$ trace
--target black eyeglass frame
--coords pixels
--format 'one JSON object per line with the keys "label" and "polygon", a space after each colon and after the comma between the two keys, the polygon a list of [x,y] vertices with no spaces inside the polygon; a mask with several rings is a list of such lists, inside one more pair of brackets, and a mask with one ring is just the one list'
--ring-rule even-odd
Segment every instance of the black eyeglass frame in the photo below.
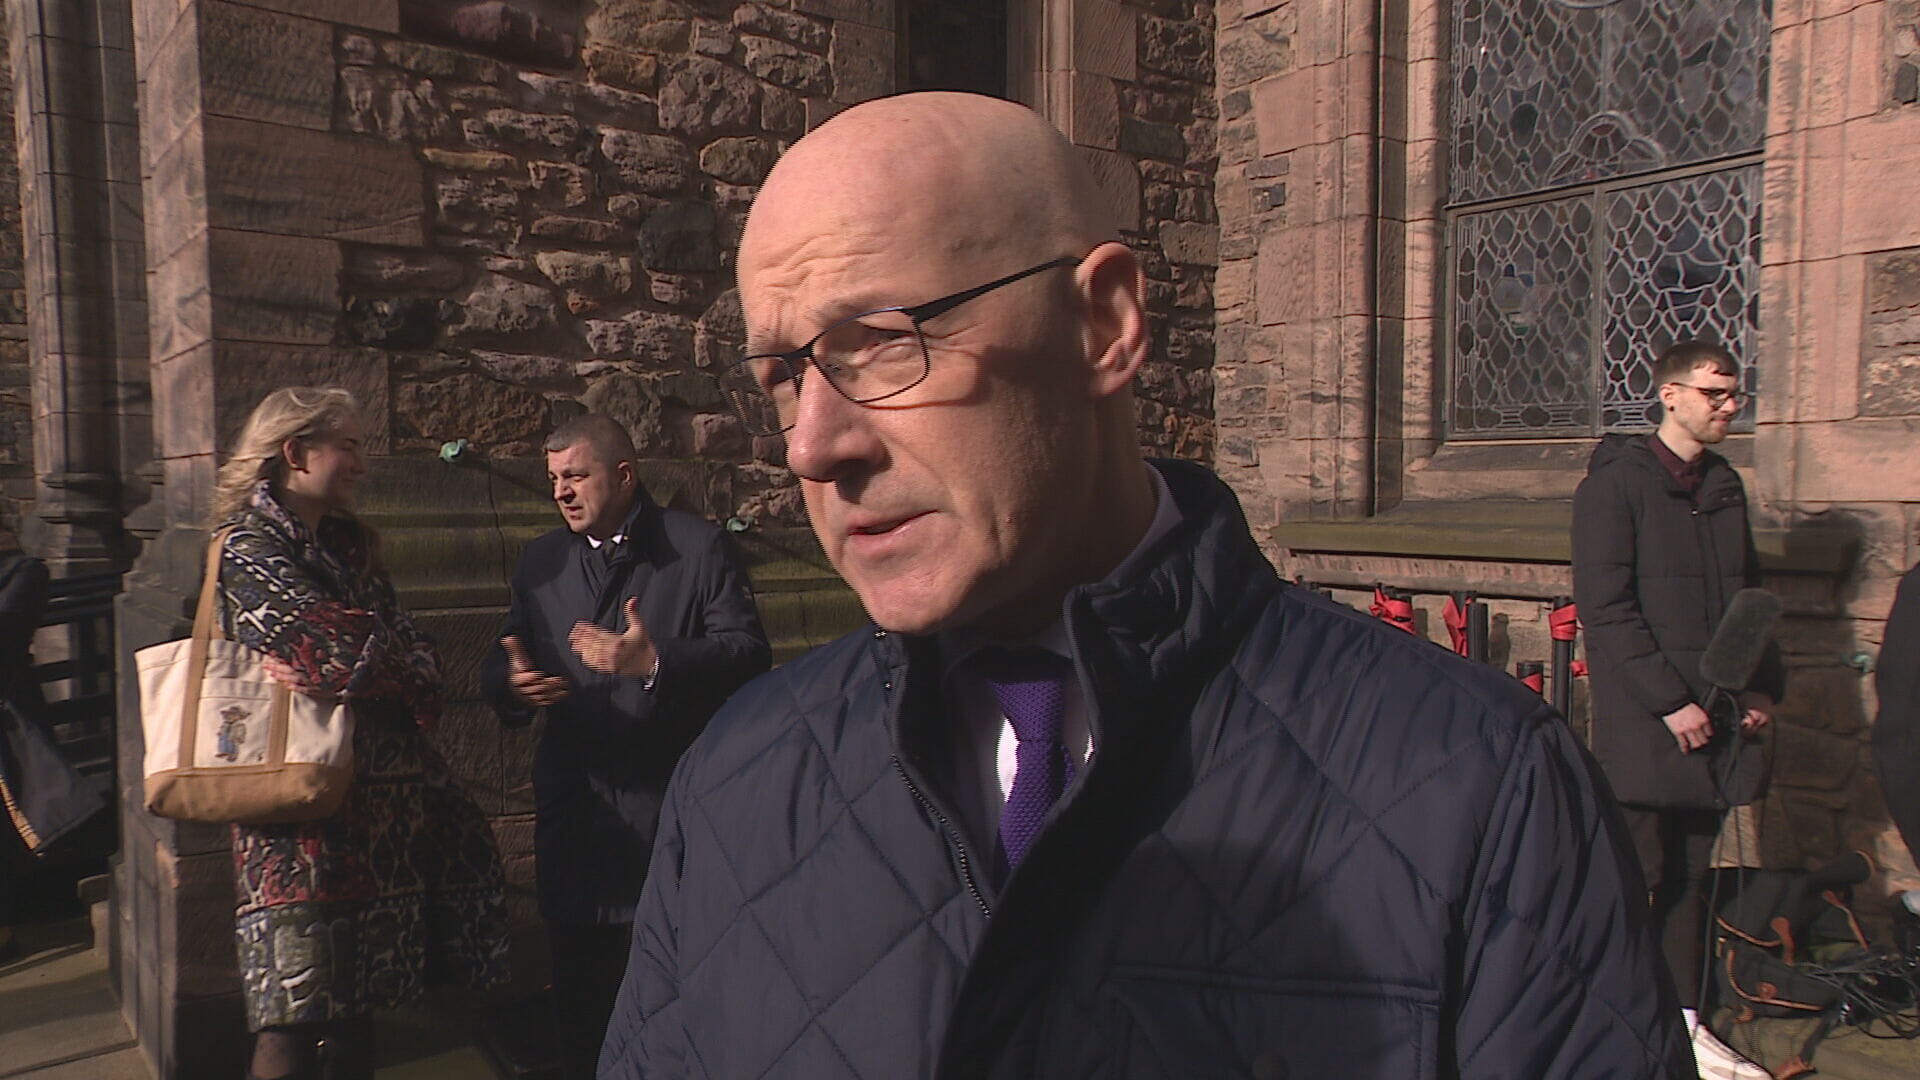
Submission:
{"label": "black eyeglass frame", "polygon": [[[803,372],[808,367],[820,368],[813,355],[814,346],[823,338],[851,322],[881,314],[896,313],[907,316],[913,327],[922,359],[922,372],[905,385],[873,396],[856,397],[842,389],[829,373],[821,371],[828,385],[849,402],[864,405],[886,400],[913,389],[925,381],[931,370],[931,360],[921,328],[923,323],[946,313],[971,300],[1003,287],[1052,269],[1078,266],[1082,258],[1063,256],[986,283],[917,305],[884,307],[859,313],[837,320],[800,346],[783,352],[757,353],[742,357],[717,377],[730,395],[739,392],[725,386],[726,377],[757,360],[778,359],[784,364],[797,396],[801,389]],[[740,402],[736,400],[736,410],[750,429],[756,426]],[[754,431],[762,435],[785,434],[794,424],[787,423],[772,431]],[[771,397],[763,390],[755,390],[762,397]]]}
{"label": "black eyeglass frame", "polygon": [[1736,413],[1749,402],[1757,399],[1757,392],[1736,387],[1728,390],[1712,389],[1679,380],[1673,380],[1666,384],[1687,388],[1702,394],[1703,398],[1712,409],[1717,411],[1729,403],[1733,404]]}

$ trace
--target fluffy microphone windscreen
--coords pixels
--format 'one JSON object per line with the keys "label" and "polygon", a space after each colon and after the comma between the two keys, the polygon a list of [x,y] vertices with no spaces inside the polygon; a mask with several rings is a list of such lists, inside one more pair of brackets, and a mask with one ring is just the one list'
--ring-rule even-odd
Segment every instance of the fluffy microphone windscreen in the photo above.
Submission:
{"label": "fluffy microphone windscreen", "polygon": [[1743,690],[1755,673],[1772,638],[1772,632],[1781,612],[1781,604],[1778,598],[1764,589],[1746,588],[1736,592],[1700,660],[1700,672],[1703,680],[1713,686],[1728,690]]}

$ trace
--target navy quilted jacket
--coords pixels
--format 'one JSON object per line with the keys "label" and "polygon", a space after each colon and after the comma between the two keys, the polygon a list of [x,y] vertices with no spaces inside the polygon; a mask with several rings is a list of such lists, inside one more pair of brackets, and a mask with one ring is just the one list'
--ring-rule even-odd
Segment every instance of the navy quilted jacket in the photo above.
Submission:
{"label": "navy quilted jacket", "polygon": [[1257,549],[1231,492],[1202,468],[1159,462],[1185,518],[1129,579],[1075,588],[1064,607],[1098,748],[1005,888],[993,889],[946,796],[951,768],[928,643],[867,628],[758,679],[730,701],[676,770],[638,911],[631,960],[601,1058],[601,1080],[647,1077],[1384,1077],[1691,1077],[1676,1001],[1646,928],[1644,890],[1604,783],[1557,716],[1513,679],[1282,583]]}

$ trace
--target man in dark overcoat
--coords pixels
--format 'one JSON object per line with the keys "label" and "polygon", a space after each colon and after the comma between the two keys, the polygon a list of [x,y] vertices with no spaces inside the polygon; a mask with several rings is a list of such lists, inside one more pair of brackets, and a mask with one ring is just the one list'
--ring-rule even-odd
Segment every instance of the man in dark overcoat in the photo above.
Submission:
{"label": "man in dark overcoat", "polygon": [[512,582],[510,615],[501,640],[483,663],[483,690],[507,725],[525,725],[541,707],[548,712],[532,767],[536,804],[535,850],[540,912],[547,924],[563,1070],[568,1079],[591,1076],[611,1005],[623,974],[633,909],[646,873],[663,791],[682,752],[730,693],[770,666],[770,653],[746,573],[725,533],[695,515],[656,506],[636,477],[634,444],[623,427],[606,416],[589,413],[560,426],[545,443],[550,483],[565,525],[527,544]]}
{"label": "man in dark overcoat", "polygon": [[[1768,1074],[1724,1045],[1694,1014],[1701,989],[1706,874],[1729,802],[1716,781],[1713,724],[1702,704],[1708,692],[1699,664],[1735,591],[1760,583],[1743,483],[1725,458],[1707,448],[1723,441],[1743,402],[1738,362],[1725,348],[1709,342],[1683,341],[1663,352],[1652,372],[1664,411],[1653,435],[1608,435],[1595,450],[1574,499],[1572,570],[1576,602],[1586,632],[1593,701],[1592,746],[1624,810],[1632,840],[1651,892],[1664,955],[1681,995],[1702,1076],[1757,1079]],[[1750,736],[1766,724],[1782,692],[1783,668],[1771,647],[1749,686],[1737,688],[1740,733],[1721,733],[1722,741]]]}

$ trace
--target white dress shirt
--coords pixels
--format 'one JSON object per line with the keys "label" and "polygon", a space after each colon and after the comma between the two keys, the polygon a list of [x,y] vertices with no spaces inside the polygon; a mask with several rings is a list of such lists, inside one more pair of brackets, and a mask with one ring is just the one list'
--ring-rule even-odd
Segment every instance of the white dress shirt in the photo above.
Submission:
{"label": "white dress shirt", "polygon": [[[1029,637],[1011,641],[994,640],[960,631],[940,635],[943,697],[955,715],[956,805],[976,843],[990,844],[997,835],[999,818],[1017,771],[1017,738],[985,681],[963,662],[980,649],[991,646],[1040,647],[1072,661],[1073,656],[1064,621],[1057,617],[1048,627]],[[1112,579],[1128,573],[1144,552],[1181,522],[1181,516],[1162,475],[1150,465],[1146,465],[1155,498],[1155,514],[1144,536],[1108,577]],[[1061,739],[1079,769],[1094,750],[1084,693],[1077,680],[1071,680],[1066,688]]]}

